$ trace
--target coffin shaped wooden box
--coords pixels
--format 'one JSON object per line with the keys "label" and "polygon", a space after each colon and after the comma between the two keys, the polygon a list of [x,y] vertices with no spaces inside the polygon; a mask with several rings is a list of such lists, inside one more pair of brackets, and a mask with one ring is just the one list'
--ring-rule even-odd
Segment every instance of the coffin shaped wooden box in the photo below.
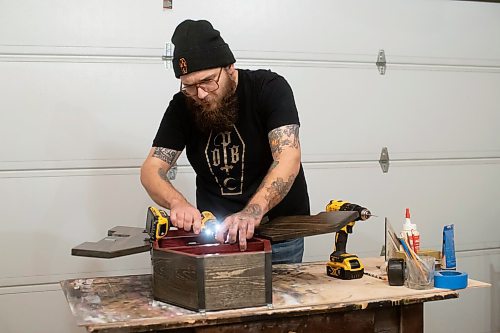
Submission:
{"label": "coffin shaped wooden box", "polygon": [[165,238],[153,243],[152,255],[153,275],[153,295],[155,299],[197,311],[230,309],[268,305],[272,303],[272,273],[271,246],[269,240],[254,238],[248,241],[247,250],[241,253],[238,244],[199,244],[199,237]]}
{"label": "coffin shaped wooden box", "polygon": [[151,255],[153,270],[153,295],[155,299],[194,310],[216,310],[268,305],[272,303],[272,265],[270,241],[279,241],[320,234],[335,232],[357,218],[359,213],[348,211],[337,211],[333,212],[322,212],[313,216],[290,216],[277,218],[256,230],[259,236],[248,241],[248,249],[244,252],[240,252],[238,244],[208,244],[206,238],[180,230],[169,230],[167,237],[152,243],[146,229],[137,227],[117,226],[108,231],[108,236],[97,242],[86,242],[72,248],[72,255],[101,258],[113,258],[151,250]]}

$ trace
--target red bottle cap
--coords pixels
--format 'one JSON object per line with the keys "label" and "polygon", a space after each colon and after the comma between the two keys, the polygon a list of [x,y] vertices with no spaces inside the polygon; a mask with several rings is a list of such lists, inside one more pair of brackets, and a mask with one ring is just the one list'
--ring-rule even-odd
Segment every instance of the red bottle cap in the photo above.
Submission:
{"label": "red bottle cap", "polygon": [[406,208],[406,216],[405,216],[408,220],[410,217],[410,209],[408,208]]}

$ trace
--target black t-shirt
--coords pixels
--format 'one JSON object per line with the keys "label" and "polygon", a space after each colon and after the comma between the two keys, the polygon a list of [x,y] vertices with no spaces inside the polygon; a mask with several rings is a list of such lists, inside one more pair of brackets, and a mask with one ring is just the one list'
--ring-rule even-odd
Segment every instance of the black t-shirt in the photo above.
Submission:
{"label": "black t-shirt", "polygon": [[[153,143],[153,147],[162,147],[180,151],[186,148],[187,157],[196,174],[196,192],[197,208],[201,211],[206,210],[210,211],[220,218],[242,210],[256,191],[269,169],[273,161],[267,134],[272,130],[285,125],[300,124],[292,90],[284,78],[270,71],[260,70],[239,70],[237,93],[239,109],[237,122],[230,131],[218,133],[202,133],[196,126],[193,118],[186,106],[186,97],[180,92],[173,97],[164,115]],[[270,219],[278,216],[299,215],[310,215],[309,199],[302,164],[300,170],[287,196],[267,214]]]}

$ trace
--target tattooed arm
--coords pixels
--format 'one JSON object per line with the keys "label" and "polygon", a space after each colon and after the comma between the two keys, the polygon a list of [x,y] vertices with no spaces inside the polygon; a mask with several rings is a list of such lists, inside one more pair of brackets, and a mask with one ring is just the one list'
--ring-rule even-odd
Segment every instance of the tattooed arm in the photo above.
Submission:
{"label": "tattooed arm", "polygon": [[192,228],[198,234],[200,230],[201,220],[201,214],[194,206],[190,204],[180,192],[176,190],[167,177],[167,173],[174,164],[182,152],[174,150],[160,147],[153,147],[141,168],[141,182],[144,187],[152,199],[160,206],[170,209],[170,218],[173,225],[188,231]]}
{"label": "tattooed arm", "polygon": [[[239,234],[239,243],[241,251],[246,249],[246,239],[252,238],[256,226],[258,226],[264,214],[281,202],[289,191],[300,169],[301,155],[299,137],[299,125],[285,125],[269,132],[268,137],[273,159],[274,160],[261,184],[254,195],[243,210],[226,218],[223,226],[217,235],[217,240],[222,241],[226,240],[231,243],[236,242],[236,235]],[[226,231],[228,236],[224,239]]]}
{"label": "tattooed arm", "polygon": [[289,191],[300,169],[301,154],[299,136],[299,125],[286,125],[271,131],[268,136],[272,154],[274,160],[267,174],[263,180],[259,188],[251,201],[258,202],[260,206],[264,205],[265,212],[270,210],[283,200]]}

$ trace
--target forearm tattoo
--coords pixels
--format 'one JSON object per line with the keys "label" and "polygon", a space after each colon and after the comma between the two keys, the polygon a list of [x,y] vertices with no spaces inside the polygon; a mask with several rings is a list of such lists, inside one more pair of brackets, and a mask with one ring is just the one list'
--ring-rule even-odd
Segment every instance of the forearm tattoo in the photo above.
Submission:
{"label": "forearm tattoo", "polygon": [[290,175],[286,182],[283,178],[279,177],[274,181],[266,188],[267,192],[265,196],[266,199],[269,203],[269,209],[275,207],[278,203],[282,201],[289,191],[293,184],[295,179],[295,175]]}
{"label": "forearm tattoo", "polygon": [[273,156],[282,152],[284,147],[290,147],[298,149],[300,147],[299,136],[299,125],[293,124],[295,125],[286,125],[275,129],[269,132],[268,136],[269,142]]}
{"label": "forearm tattoo", "polygon": [[262,208],[257,204],[250,204],[244,208],[242,212],[243,213],[248,215],[253,218],[258,218],[261,216],[262,212]]}
{"label": "forearm tattoo", "polygon": [[167,163],[171,166],[175,163],[177,159],[180,155],[182,151],[178,151],[171,149],[160,147],[155,147],[154,151],[152,156],[158,158]]}

